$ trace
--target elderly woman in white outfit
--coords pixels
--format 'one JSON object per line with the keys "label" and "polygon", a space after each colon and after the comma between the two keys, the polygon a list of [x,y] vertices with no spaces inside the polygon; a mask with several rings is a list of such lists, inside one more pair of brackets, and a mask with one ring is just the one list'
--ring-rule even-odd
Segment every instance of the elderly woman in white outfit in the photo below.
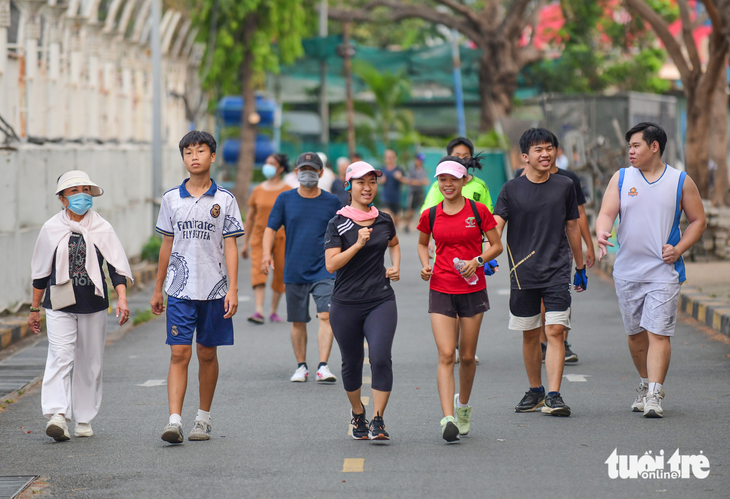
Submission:
{"label": "elderly woman in white outfit", "polygon": [[118,296],[116,311],[120,326],[130,318],[126,295],[127,278],[132,279],[129,263],[119,240],[110,224],[91,208],[94,196],[102,196],[103,190],[89,179],[85,172],[76,170],[59,176],[56,193],[63,206],[63,210],[46,222],[40,231],[32,261],[33,295],[28,323],[35,334],[40,332],[40,306],[45,308],[49,348],[42,388],[42,407],[44,416],[49,419],[45,433],[58,441],[70,440],[67,421],[76,420],[75,437],[89,437],[93,435],[90,423],[99,410],[102,396],[102,369],[109,302],[102,263],[106,260],[109,276]]}

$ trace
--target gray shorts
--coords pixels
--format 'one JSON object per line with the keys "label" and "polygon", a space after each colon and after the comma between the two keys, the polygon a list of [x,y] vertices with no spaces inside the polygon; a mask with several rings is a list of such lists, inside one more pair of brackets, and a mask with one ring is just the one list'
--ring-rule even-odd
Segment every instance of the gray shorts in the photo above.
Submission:
{"label": "gray shorts", "polygon": [[288,322],[298,322],[307,323],[311,321],[309,310],[310,301],[309,296],[311,293],[316,305],[317,313],[329,312],[330,308],[330,302],[334,287],[335,279],[326,279],[313,283],[285,283],[285,291],[287,307]]}
{"label": "gray shorts", "polygon": [[654,334],[670,337],[674,335],[681,287],[681,283],[632,282],[614,278],[616,292],[626,332],[631,336],[646,330]]}

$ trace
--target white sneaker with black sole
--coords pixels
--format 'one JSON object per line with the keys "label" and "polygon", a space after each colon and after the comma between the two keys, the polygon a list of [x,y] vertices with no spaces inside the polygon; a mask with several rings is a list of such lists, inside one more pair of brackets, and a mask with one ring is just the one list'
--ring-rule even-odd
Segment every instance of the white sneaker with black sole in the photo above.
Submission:
{"label": "white sneaker with black sole", "polygon": [[662,418],[663,414],[662,401],[664,397],[664,392],[663,390],[659,392],[648,393],[644,400],[644,407],[643,416],[647,418]]}
{"label": "white sneaker with black sole", "polygon": [[65,441],[70,440],[70,437],[68,429],[68,425],[66,421],[65,416],[57,413],[51,417],[46,426],[46,434],[58,441]]}
{"label": "white sneaker with black sole", "polygon": [[333,383],[337,381],[337,379],[334,374],[330,371],[329,366],[325,364],[318,368],[316,375],[317,381],[327,383]]}

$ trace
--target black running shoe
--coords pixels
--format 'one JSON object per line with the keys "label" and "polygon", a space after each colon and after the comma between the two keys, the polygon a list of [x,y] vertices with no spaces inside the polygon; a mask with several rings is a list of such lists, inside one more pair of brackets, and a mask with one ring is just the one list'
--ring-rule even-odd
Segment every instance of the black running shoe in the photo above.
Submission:
{"label": "black running shoe", "polygon": [[525,395],[519,403],[515,408],[515,412],[532,412],[544,405],[545,397],[545,392],[535,392],[528,390]]}
{"label": "black running shoe", "polygon": [[552,395],[548,395],[545,399],[544,405],[541,412],[554,416],[562,416],[566,417],[571,415],[571,411],[569,407],[564,403],[562,398],[559,393]]}
{"label": "black running shoe", "polygon": [[545,361],[546,354],[547,348],[547,343],[542,343],[541,341],[542,359],[542,363],[546,362]]}
{"label": "black running shoe", "polygon": [[362,414],[353,414],[350,409],[351,415],[352,437],[357,440],[364,440],[369,438],[368,421],[366,418],[365,409],[363,406],[363,410]]}
{"label": "black running shoe", "polygon": [[578,356],[572,351],[570,347],[571,345],[566,341],[564,341],[565,351],[565,362],[568,362],[573,363],[578,361]]}
{"label": "black running shoe", "polygon": [[[375,416],[369,425],[369,431],[368,438],[371,440],[389,440],[389,434],[387,431],[383,418],[379,416]],[[353,433],[354,436],[354,430]]]}

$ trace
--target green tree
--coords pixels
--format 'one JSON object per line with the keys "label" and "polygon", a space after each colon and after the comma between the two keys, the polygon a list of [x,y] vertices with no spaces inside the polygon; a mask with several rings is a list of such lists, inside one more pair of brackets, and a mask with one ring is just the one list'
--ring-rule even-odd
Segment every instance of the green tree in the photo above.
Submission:
{"label": "green tree", "polygon": [[208,41],[203,86],[211,93],[214,102],[222,95],[241,92],[244,100],[243,119],[240,134],[241,146],[234,191],[240,207],[246,205],[253,171],[256,133],[255,89],[262,84],[265,72],[278,72],[280,63],[291,63],[304,52],[300,41],[308,29],[305,5],[311,3],[304,0],[190,0],[201,38]]}

